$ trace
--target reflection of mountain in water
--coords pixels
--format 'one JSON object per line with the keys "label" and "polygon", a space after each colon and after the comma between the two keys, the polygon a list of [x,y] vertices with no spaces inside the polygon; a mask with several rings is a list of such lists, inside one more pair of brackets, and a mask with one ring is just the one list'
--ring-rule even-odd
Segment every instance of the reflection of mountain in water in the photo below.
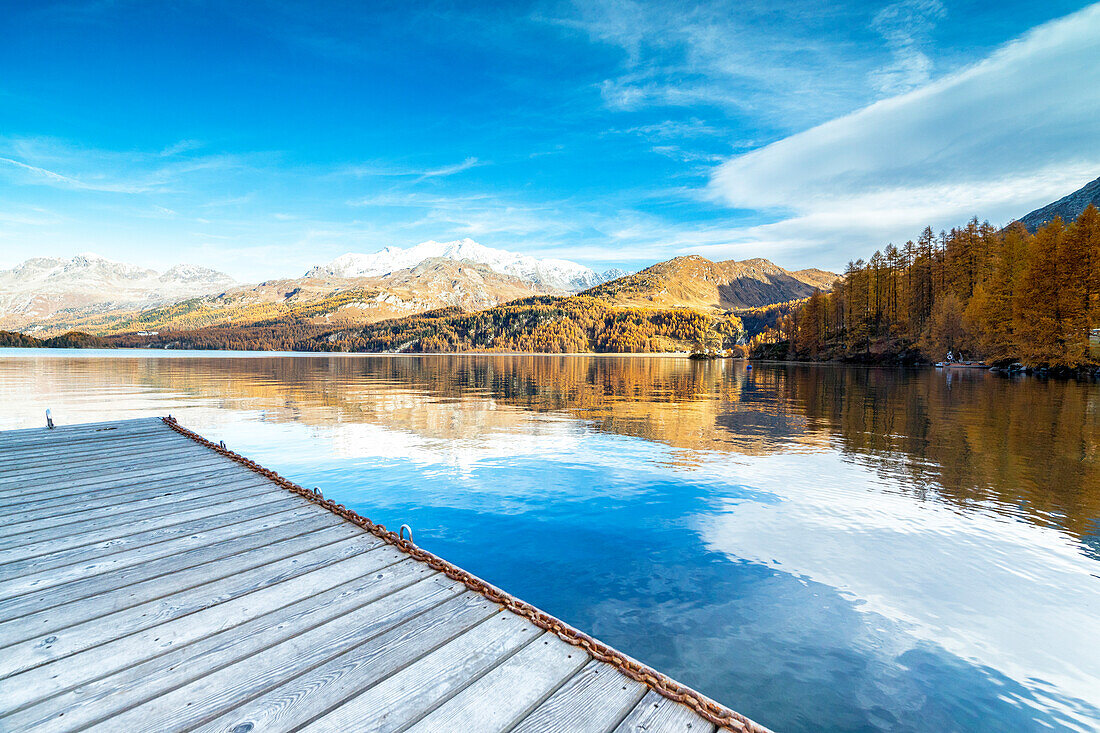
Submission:
{"label": "reflection of mountain in water", "polygon": [[[162,395],[165,413],[178,401],[260,411],[269,422],[296,421],[321,428],[350,423],[372,425],[430,441],[460,441],[469,448],[503,433],[529,433],[531,411],[583,420],[590,429],[661,442],[685,450],[754,455],[835,448],[877,470],[907,493],[944,498],[960,508],[993,501],[1003,510],[1038,523],[1065,528],[1079,537],[1095,536],[1100,507],[1100,416],[1097,386],[1069,381],[1004,380],[981,373],[945,378],[940,373],[799,366],[760,366],[750,371],[734,362],[698,363],[682,359],[506,356],[358,357],[271,357],[251,358],[42,358],[29,370],[1,361],[3,382],[16,394],[109,393],[121,384],[147,385]],[[344,450],[355,452],[353,432],[344,429]],[[379,433],[359,430],[360,440],[379,441]],[[546,440],[561,440],[561,431],[549,431]]]}

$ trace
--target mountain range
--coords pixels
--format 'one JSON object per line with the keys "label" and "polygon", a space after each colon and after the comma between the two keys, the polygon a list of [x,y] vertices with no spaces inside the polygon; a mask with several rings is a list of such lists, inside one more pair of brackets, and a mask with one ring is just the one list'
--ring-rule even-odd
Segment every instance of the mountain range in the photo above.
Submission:
{"label": "mountain range", "polygon": [[473,312],[511,301],[540,295],[563,296],[583,291],[614,306],[683,307],[720,311],[805,297],[816,287],[827,288],[837,275],[814,270],[789,272],[763,259],[714,263],[699,257],[680,257],[630,276],[614,269],[600,274],[578,263],[557,259],[541,259],[488,247],[468,239],[451,242],[428,241],[408,248],[389,247],[372,254],[350,253],[309,269],[302,277],[266,281],[255,285],[240,284],[221,272],[183,264],[162,273],[85,254],[69,260],[37,258],[0,273],[0,328],[47,336],[74,330],[100,335],[166,329],[183,330],[226,325],[242,325],[286,319],[315,326],[350,327],[450,307]]}
{"label": "mountain range", "polygon": [[162,273],[133,265],[115,262],[90,254],[82,254],[67,260],[58,258],[33,258],[10,270],[0,270],[0,327],[30,325],[47,321],[60,311],[105,312],[140,309],[166,304],[199,294],[215,292],[237,284],[231,277],[211,269],[194,265],[177,265]]}
{"label": "mountain range", "polygon": [[480,263],[499,273],[512,276],[537,288],[543,288],[548,292],[571,293],[626,275],[624,271],[612,270],[599,274],[587,267],[571,261],[559,259],[539,259],[529,256],[483,246],[470,238],[449,242],[427,241],[408,248],[389,247],[372,254],[347,253],[326,264],[311,268],[303,277],[310,278],[330,276],[343,278],[374,277],[413,267],[427,260],[437,258]]}
{"label": "mountain range", "polygon": [[504,302],[546,292],[510,275],[500,274],[484,264],[434,257],[412,267],[375,277],[343,277],[320,274],[308,277],[266,281],[259,284],[235,286],[224,291],[139,310],[93,311],[77,309],[55,313],[52,318],[23,331],[37,335],[49,335],[75,330],[101,335],[140,331],[185,330],[224,325],[236,326],[284,320],[316,326],[346,327],[406,316],[444,307],[456,307],[465,311],[477,311]]}

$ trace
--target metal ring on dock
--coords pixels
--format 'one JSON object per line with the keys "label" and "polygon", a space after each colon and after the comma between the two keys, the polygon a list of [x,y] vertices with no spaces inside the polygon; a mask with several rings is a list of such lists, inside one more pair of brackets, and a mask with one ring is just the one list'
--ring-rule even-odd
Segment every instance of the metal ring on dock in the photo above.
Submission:
{"label": "metal ring on dock", "polygon": [[409,542],[413,542],[413,533],[411,527],[407,524],[403,524],[399,529],[399,538],[404,539],[405,533],[407,529],[408,534],[407,538]]}

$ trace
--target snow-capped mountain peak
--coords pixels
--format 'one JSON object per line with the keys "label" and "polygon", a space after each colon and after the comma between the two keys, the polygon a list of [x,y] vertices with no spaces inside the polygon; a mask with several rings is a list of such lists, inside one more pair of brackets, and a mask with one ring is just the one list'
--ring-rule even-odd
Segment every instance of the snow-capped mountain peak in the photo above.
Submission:
{"label": "snow-capped mountain peak", "polygon": [[326,264],[313,267],[306,273],[305,277],[373,277],[416,266],[428,258],[443,258],[455,260],[468,260],[486,265],[495,271],[516,277],[531,284],[558,291],[574,292],[596,285],[608,279],[587,267],[571,261],[559,259],[538,259],[531,256],[488,247],[468,238],[448,242],[428,241],[406,248],[390,246],[371,254],[347,253]]}
{"label": "snow-capped mountain peak", "polygon": [[9,270],[0,270],[0,321],[18,326],[24,317],[44,318],[59,310],[96,305],[103,310],[125,306],[138,308],[158,305],[225,289],[236,282],[229,276],[208,268],[192,265],[178,265],[162,274],[136,265],[109,260],[94,254],[86,253],[67,259],[51,257],[32,258]]}

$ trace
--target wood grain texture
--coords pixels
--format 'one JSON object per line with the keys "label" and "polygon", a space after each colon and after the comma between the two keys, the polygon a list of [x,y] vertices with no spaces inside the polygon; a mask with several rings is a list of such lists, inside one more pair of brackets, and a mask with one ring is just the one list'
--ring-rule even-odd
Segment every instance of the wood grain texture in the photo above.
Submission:
{"label": "wood grain texture", "polygon": [[[153,578],[143,589],[137,586],[72,604],[66,604],[0,624],[0,646],[6,649],[0,657],[0,677],[28,669],[109,641],[116,637],[119,628],[137,631],[222,604],[262,588],[268,588],[295,576],[324,568],[379,547],[380,541],[351,527],[338,527],[342,532],[319,532],[241,555],[239,561],[226,562],[213,573],[217,580],[195,585],[195,576],[202,577],[202,572],[189,575],[182,591],[174,592],[176,577]],[[132,592],[141,603],[130,606]]]}
{"label": "wood grain texture", "polygon": [[277,492],[263,498],[250,512],[228,511],[208,515],[151,530],[141,531],[64,549],[57,549],[41,554],[32,554],[17,560],[7,560],[0,565],[0,578],[16,578],[22,574],[57,568],[65,568],[130,549],[142,547],[173,539],[183,538],[192,533],[199,533],[238,523],[252,517],[258,518],[295,509],[317,510],[299,497]]}
{"label": "wood grain texture", "polygon": [[648,690],[644,685],[628,678],[610,665],[592,660],[512,729],[510,733],[550,733],[567,729],[573,733],[605,733],[621,720],[644,696]]}
{"label": "wood grain texture", "polygon": [[672,701],[650,690],[645,696],[615,729],[613,733],[714,733],[715,726],[699,716],[687,706]]}
{"label": "wood grain texture", "polygon": [[582,650],[566,643],[549,633],[544,633],[533,643],[529,644],[422,718],[407,730],[420,732],[453,730],[455,720],[461,720],[466,728],[485,732],[505,731],[540,703],[548,695],[589,661],[590,657]]}
{"label": "wood grain texture", "polygon": [[57,485],[38,493],[14,492],[8,499],[0,499],[0,505],[7,511],[17,511],[24,506],[33,506],[40,502],[44,503],[61,504],[95,498],[100,495],[109,496],[142,489],[149,486],[178,485],[182,483],[198,485],[209,485],[226,479],[246,476],[254,473],[243,467],[223,461],[206,464],[190,464],[177,470],[165,470],[153,476],[140,476],[111,482],[84,484],[77,482]]}
{"label": "wood grain texture", "polygon": [[[296,601],[273,612],[261,615],[237,626],[218,629],[210,635],[190,643],[176,646],[165,653],[124,667],[104,677],[89,681],[10,715],[0,717],[0,722],[12,731],[63,731],[74,730],[110,717],[138,701],[150,700],[167,691],[202,677],[238,660],[248,657],[355,609],[416,583],[425,583],[444,592],[460,592],[462,587],[421,564],[407,558],[390,566],[368,572],[339,586]],[[413,582],[408,584],[410,567]]]}
{"label": "wood grain texture", "polygon": [[276,580],[254,592],[229,599],[208,598],[209,605],[190,613],[178,616],[155,626],[104,642],[64,657],[58,653],[53,660],[2,680],[2,697],[10,709],[16,709],[208,636],[215,632],[230,628],[335,587],[402,559],[404,553],[380,547],[372,553],[357,556],[296,576]]}
{"label": "wood grain texture", "polygon": [[44,413],[40,425],[23,429],[0,431],[0,449],[23,445],[49,445],[63,444],[90,436],[98,437],[109,432],[115,435],[123,435],[156,426],[164,426],[162,419],[155,417],[128,419],[71,425],[59,425],[55,416],[55,429],[46,429]]}
{"label": "wood grain texture", "polygon": [[[517,650],[537,639],[544,632],[512,614],[501,610],[478,595],[448,609],[448,615],[436,614],[404,629],[402,634],[382,640],[361,658],[344,658],[325,669],[315,684],[330,685],[340,692],[332,698],[348,700],[301,729],[310,733],[356,729],[382,732],[397,730],[508,657]],[[442,624],[452,614],[458,622]],[[434,627],[444,630],[429,633]],[[378,676],[376,669],[386,674]]]}
{"label": "wood grain texture", "polygon": [[[129,435],[122,439],[107,437],[73,446],[54,446],[20,449],[0,449],[7,461],[0,471],[0,476],[19,475],[30,469],[53,465],[60,461],[72,463],[78,460],[98,460],[106,455],[112,455],[124,458],[143,454],[148,455],[150,446],[170,446],[182,449],[189,447],[200,447],[175,432],[161,429]],[[184,441],[192,444],[187,446]]]}
{"label": "wood grain texture", "polygon": [[[35,526],[30,532],[20,524],[8,529],[0,528],[0,551],[13,547],[59,538],[77,537],[92,534],[99,530],[114,529],[150,520],[158,520],[175,516],[174,512],[160,512],[155,507],[138,509],[132,512],[121,512],[116,516],[105,516],[82,522],[64,522],[53,528],[48,524]],[[233,487],[226,493],[215,492],[207,495],[196,497],[185,503],[188,510],[213,505],[223,505],[229,501],[270,494],[270,488],[260,479],[251,479],[247,485]]]}
{"label": "wood grain texture", "polygon": [[241,511],[253,511],[269,503],[278,503],[282,505],[307,505],[308,501],[300,497],[291,496],[288,503],[287,492],[281,491],[219,503],[214,501],[174,512],[119,525],[104,527],[95,531],[80,532],[58,538],[45,537],[35,542],[0,550],[0,575],[4,572],[1,565],[14,560],[22,560],[55,553],[63,550],[90,545],[147,531],[180,524],[209,516],[231,514],[239,517]]}
{"label": "wood grain texture", "polygon": [[[460,592],[459,588],[417,583],[401,592],[367,605],[203,677],[168,693],[161,695],[89,729],[106,733],[118,730],[157,732],[175,727],[190,728],[229,710],[239,713],[241,703],[306,674],[336,656],[353,652],[360,646],[403,622],[409,623]],[[321,690],[321,697],[329,696],[329,690]]]}
{"label": "wood grain texture", "polygon": [[[17,522],[50,517],[60,517],[85,511],[109,507],[123,508],[127,503],[162,494],[187,494],[205,488],[216,488],[228,478],[237,481],[252,477],[242,473],[239,478],[219,468],[213,474],[213,479],[202,483],[191,474],[185,479],[159,477],[126,484],[115,484],[109,488],[101,487],[88,493],[65,496],[54,496],[48,500],[26,501],[0,510],[0,522]],[[205,474],[198,473],[199,478]]]}
{"label": "wood grain texture", "polygon": [[187,439],[171,429],[161,421],[157,420],[151,423],[129,428],[123,427],[91,431],[76,435],[58,429],[35,431],[37,435],[20,440],[7,439],[0,436],[0,452],[22,460],[33,456],[52,453],[59,454],[75,454],[86,452],[90,446],[100,446],[109,443],[113,448],[124,449],[148,440],[166,440],[174,437]]}
{"label": "wood grain texture", "polygon": [[33,497],[38,498],[63,489],[89,489],[93,487],[156,476],[177,476],[184,480],[193,471],[201,467],[218,466],[239,472],[244,469],[220,454],[199,452],[194,459],[181,463],[176,462],[164,463],[157,461],[138,461],[132,464],[109,464],[109,470],[94,468],[86,471],[81,469],[62,469],[54,475],[27,480],[15,480],[0,488],[0,498],[6,500],[27,500]]}
{"label": "wood grain texture", "polygon": [[131,497],[129,501],[118,505],[92,506],[85,504],[83,509],[43,517],[27,516],[5,523],[0,537],[7,538],[46,528],[53,529],[59,534],[67,533],[70,525],[78,524],[82,527],[102,518],[109,518],[122,522],[133,516],[139,516],[173,510],[169,505],[183,501],[193,506],[197,501],[210,497],[229,497],[238,491],[255,487],[270,491],[269,486],[261,479],[253,475],[227,479],[219,485],[206,488],[189,490],[178,483],[157,489],[151,495],[143,497]]}
{"label": "wood grain texture", "polygon": [[[60,584],[55,584],[35,592],[0,601],[0,619],[16,619],[67,604],[90,607],[94,596],[96,603],[105,603],[109,593],[115,592],[126,598],[126,603],[136,604],[141,597],[155,591],[155,578],[169,576],[172,589],[188,588],[188,581],[208,581],[228,572],[233,572],[251,557],[255,563],[262,557],[256,553],[262,549],[285,547],[282,543],[311,534],[315,540],[320,530],[348,530],[345,524],[315,512],[313,516],[291,523],[279,523],[272,526],[257,525],[247,532],[233,534],[220,541],[187,550],[174,552],[158,559],[151,559],[139,550],[128,566],[96,572],[95,564],[84,565],[90,576]],[[121,603],[116,601],[110,607],[117,610]]]}
{"label": "wood grain texture", "polygon": [[144,461],[148,463],[163,463],[167,457],[180,451],[197,456],[203,447],[193,444],[189,446],[179,443],[183,436],[157,435],[125,445],[117,445],[106,439],[77,450],[56,449],[36,454],[21,453],[13,454],[0,449],[0,455],[4,455],[4,461],[0,469],[0,485],[5,492],[20,485],[33,486],[46,478],[66,470],[75,472],[98,466],[108,466],[115,463],[132,465]]}
{"label": "wood grain texture", "polygon": [[[92,579],[96,576],[136,565],[152,564],[161,559],[211,545],[230,541],[285,524],[329,520],[325,526],[338,524],[341,520],[311,507],[300,507],[206,529],[197,529],[184,535],[154,543],[141,545],[128,550],[126,545],[111,554],[92,555],[74,560],[62,565],[42,568],[32,562],[21,565],[12,571],[9,579],[0,581],[0,619],[13,616],[20,612],[14,609],[7,611],[4,601],[18,596],[39,594],[47,589],[66,583]],[[13,562],[5,570],[17,565]]]}

